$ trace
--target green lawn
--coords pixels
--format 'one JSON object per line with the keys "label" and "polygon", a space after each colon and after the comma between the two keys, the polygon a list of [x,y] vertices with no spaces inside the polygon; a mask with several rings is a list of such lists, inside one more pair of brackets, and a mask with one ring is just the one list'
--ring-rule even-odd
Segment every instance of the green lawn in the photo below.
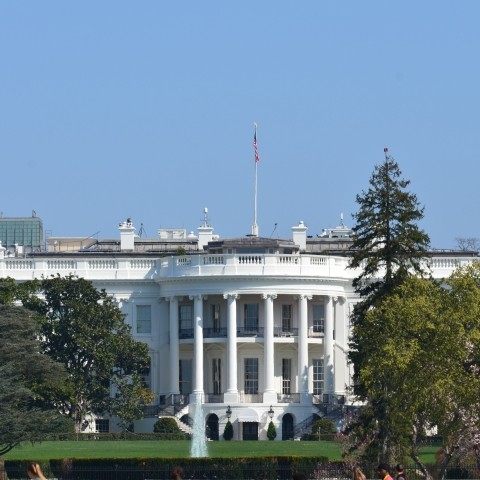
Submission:
{"label": "green lawn", "polygon": [[[170,458],[181,458],[189,456],[191,442],[187,441],[48,441],[33,445],[27,444],[19,447],[4,455],[4,459],[31,460],[43,461],[55,458],[153,458],[157,457]],[[234,441],[208,442],[209,457],[257,457],[291,455],[312,456],[326,456],[332,460],[341,460],[340,446],[336,442],[274,441]],[[421,458],[427,463],[435,463],[435,455],[439,447],[432,446],[423,448]]]}
{"label": "green lawn", "polygon": [[[191,442],[187,441],[49,441],[33,445],[27,444],[15,449],[4,455],[4,459],[33,460],[41,461],[56,458],[130,458],[134,457],[153,458],[157,457],[170,458],[181,458],[189,456]],[[333,460],[341,460],[339,444],[323,441],[319,442],[279,441],[233,441],[223,442],[208,442],[209,457],[255,457],[291,455],[316,456],[326,456]]]}

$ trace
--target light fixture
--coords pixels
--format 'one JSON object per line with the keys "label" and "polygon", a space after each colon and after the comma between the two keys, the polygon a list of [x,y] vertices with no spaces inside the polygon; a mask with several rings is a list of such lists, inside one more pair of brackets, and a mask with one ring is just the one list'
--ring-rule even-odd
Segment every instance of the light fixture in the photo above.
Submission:
{"label": "light fixture", "polygon": [[231,419],[230,418],[232,414],[232,411],[230,405],[228,405],[226,412],[227,419]]}
{"label": "light fixture", "polygon": [[272,405],[270,405],[270,410],[267,412],[270,418],[271,419],[272,419],[274,415],[274,411],[272,407]]}

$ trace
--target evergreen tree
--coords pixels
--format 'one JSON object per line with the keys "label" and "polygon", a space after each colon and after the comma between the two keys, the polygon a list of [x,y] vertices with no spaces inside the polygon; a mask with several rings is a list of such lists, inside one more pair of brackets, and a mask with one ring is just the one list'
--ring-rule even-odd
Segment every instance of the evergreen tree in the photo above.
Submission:
{"label": "evergreen tree", "polygon": [[38,339],[39,329],[32,313],[21,307],[0,305],[0,456],[23,442],[34,442],[44,440],[47,434],[56,433],[67,433],[73,430],[73,424],[60,414],[54,406],[49,406],[45,399],[65,381],[66,375],[62,366],[52,361],[48,356],[41,353],[40,344]]}
{"label": "evergreen tree", "polygon": [[[420,207],[416,195],[408,191],[409,181],[402,178],[398,164],[385,150],[385,161],[376,167],[370,179],[370,188],[355,198],[360,208],[354,216],[355,224],[353,228],[354,237],[350,267],[361,270],[359,274],[353,281],[354,290],[361,296],[361,301],[355,305],[352,317],[352,332],[349,357],[354,367],[354,393],[361,400],[368,403],[368,410],[376,420],[373,424],[378,425],[369,453],[376,450],[378,457],[369,459],[387,461],[389,453],[395,440],[392,436],[390,421],[391,415],[388,399],[390,394],[380,378],[376,380],[375,389],[370,389],[363,376],[364,369],[368,366],[370,359],[375,357],[382,341],[391,333],[387,320],[382,325],[366,323],[365,319],[368,311],[380,305],[382,301],[411,276],[425,274],[425,259],[429,242],[429,236],[420,229],[417,223],[423,218],[424,209]],[[364,424],[360,428],[365,429],[365,424],[374,425],[363,417]]]}

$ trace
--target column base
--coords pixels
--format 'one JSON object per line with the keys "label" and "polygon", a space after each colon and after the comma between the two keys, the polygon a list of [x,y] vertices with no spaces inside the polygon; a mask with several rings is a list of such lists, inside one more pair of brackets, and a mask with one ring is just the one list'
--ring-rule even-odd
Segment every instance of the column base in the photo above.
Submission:
{"label": "column base", "polygon": [[224,394],[224,398],[223,403],[226,404],[235,404],[239,403],[239,396],[238,392],[225,392]]}
{"label": "column base", "polygon": [[277,393],[275,392],[264,392],[263,395],[263,403],[270,404],[276,404],[277,402]]}

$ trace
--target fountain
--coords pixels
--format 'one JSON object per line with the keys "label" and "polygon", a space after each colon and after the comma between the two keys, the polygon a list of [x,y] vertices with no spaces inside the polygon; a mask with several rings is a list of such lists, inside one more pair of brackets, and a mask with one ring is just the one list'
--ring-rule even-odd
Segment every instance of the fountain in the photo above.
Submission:
{"label": "fountain", "polygon": [[195,395],[194,417],[193,422],[193,429],[191,449],[191,457],[207,457],[208,453],[205,434],[205,429],[202,409],[201,404],[201,395]]}

